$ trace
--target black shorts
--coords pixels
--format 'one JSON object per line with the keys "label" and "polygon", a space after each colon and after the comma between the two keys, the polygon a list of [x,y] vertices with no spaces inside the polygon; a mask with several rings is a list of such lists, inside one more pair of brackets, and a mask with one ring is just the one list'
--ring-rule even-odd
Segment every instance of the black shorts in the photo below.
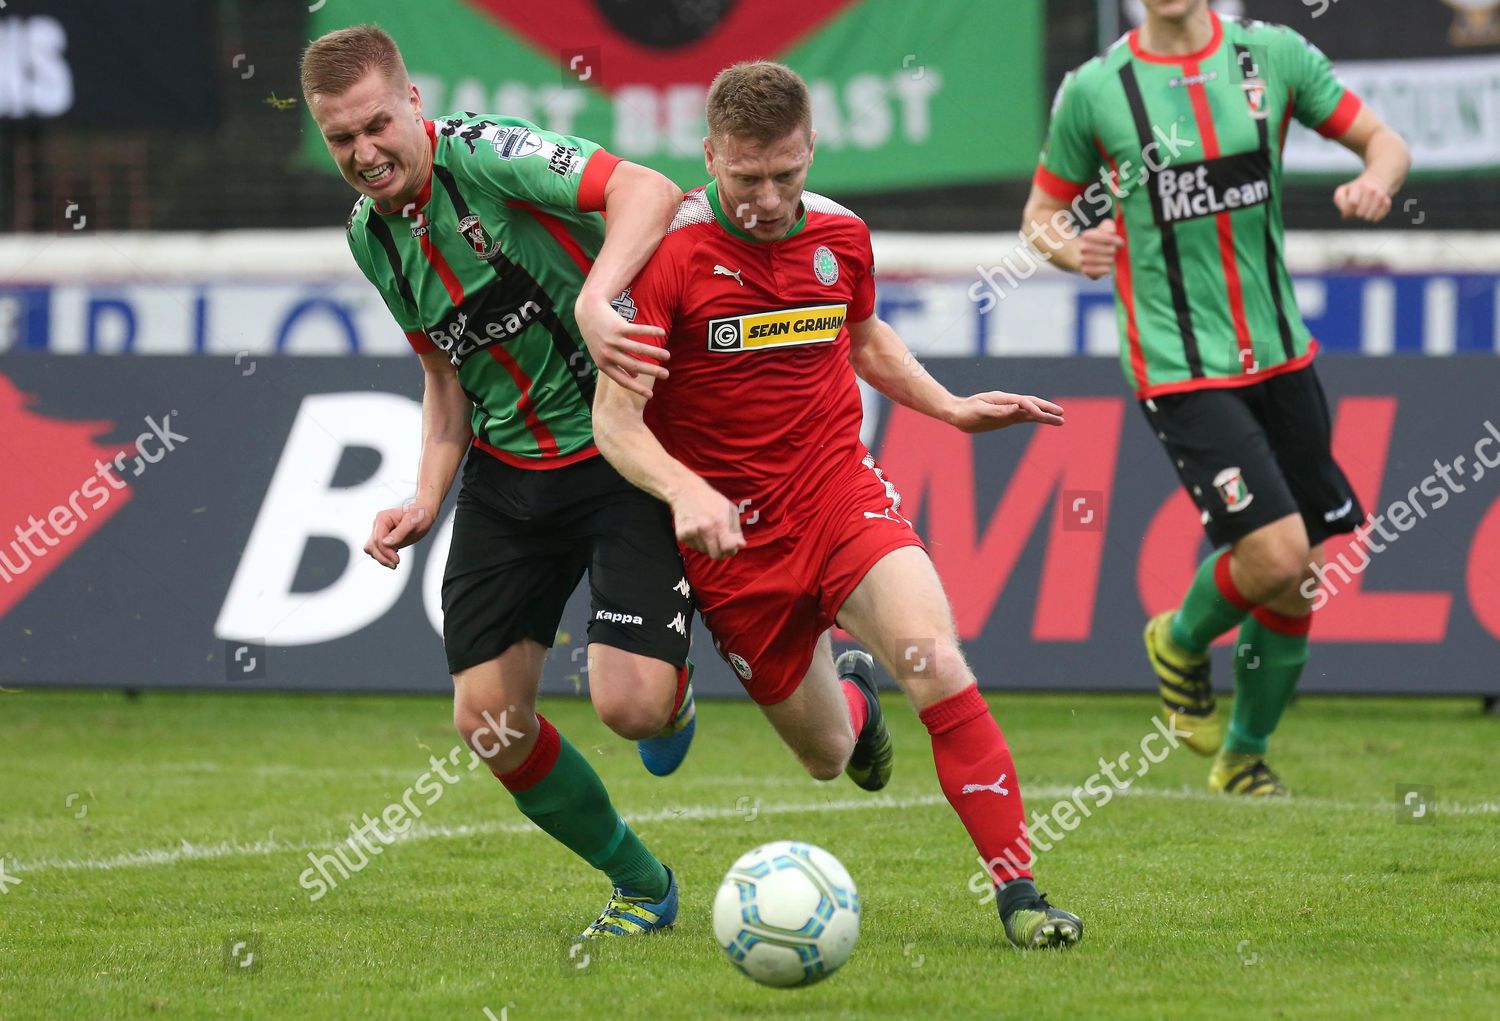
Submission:
{"label": "black shorts", "polygon": [[465,463],[442,590],[444,644],[451,674],[494,658],[526,637],[548,647],[553,644],[566,603],[587,569],[591,591],[589,640],[681,666],[686,662],[693,609],[668,506],[624,480],[602,456],[553,470],[514,468],[483,452],[474,449]]}
{"label": "black shorts", "polygon": [[1182,482],[1200,510],[1207,535],[1215,546],[1229,545],[1245,535],[1290,514],[1301,513],[1312,546],[1333,535],[1352,532],[1364,519],[1364,510],[1330,451],[1331,427],[1326,397],[1312,365],[1247,386],[1202,389],[1156,397],[1140,402],[1149,423],[1166,450]]}

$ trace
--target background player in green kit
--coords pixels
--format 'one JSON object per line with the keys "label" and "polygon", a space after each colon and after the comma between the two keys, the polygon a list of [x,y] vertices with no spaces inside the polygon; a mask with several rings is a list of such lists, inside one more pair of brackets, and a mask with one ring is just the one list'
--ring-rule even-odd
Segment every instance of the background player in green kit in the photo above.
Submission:
{"label": "background player in green kit", "polygon": [[422,449],[415,500],[378,513],[365,552],[394,570],[400,550],[428,532],[467,452],[442,593],[445,650],[455,687],[455,725],[532,821],[611,879],[616,893],[585,935],[631,935],[671,927],[677,913],[677,881],[621,819],[589,762],[534,709],[542,665],[569,595],[587,570],[592,588],[589,657],[591,696],[602,719],[618,733],[638,740],[647,769],[660,774],[676,769],[691,739],[694,716],[686,664],[691,601],[667,508],[621,479],[594,448],[590,416],[596,365],[635,389],[634,374],[663,375],[630,355],[662,352],[630,338],[657,332],[628,324],[608,306],[655,250],[681,199],[676,185],[652,171],[623,162],[586,140],[551,134],[517,119],[466,113],[428,121],[393,40],[377,27],[360,25],[321,37],[303,54],[302,83],[308,106],[342,175],[361,195],[347,223],[350,249],[421,357],[425,376]]}
{"label": "background player in green kit", "polygon": [[[1376,222],[1386,216],[1411,164],[1407,145],[1335,77],[1325,56],[1288,27],[1218,17],[1203,0],[1145,0],[1146,23],[1067,76],[1057,94],[1047,142],[1023,218],[1033,247],[1060,266],[1096,278],[1114,271],[1123,367],[1149,421],[1198,507],[1216,552],[1202,564],[1180,607],[1151,619],[1144,636],[1166,711],[1200,754],[1218,753],[1208,782],[1212,791],[1277,796],[1287,792],[1265,761],[1266,747],[1307,660],[1313,571],[1327,536],[1354,531],[1364,512],[1331,454],[1328,407],[1311,362],[1317,348],[1299,314],[1282,256],[1281,153],[1291,117],[1336,140],[1363,158],[1365,171],[1335,191],[1333,200],[1344,217]],[[1218,720],[1206,653],[1212,640],[1236,627],[1235,700],[1226,735]],[[1114,211],[1114,218],[1079,234],[1070,222],[1081,199]]]}

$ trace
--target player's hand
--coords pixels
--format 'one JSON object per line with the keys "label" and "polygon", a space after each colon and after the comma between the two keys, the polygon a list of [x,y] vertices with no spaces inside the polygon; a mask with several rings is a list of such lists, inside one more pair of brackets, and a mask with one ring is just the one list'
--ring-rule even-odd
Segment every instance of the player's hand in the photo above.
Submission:
{"label": "player's hand", "polygon": [[590,354],[599,370],[624,388],[648,399],[653,395],[650,387],[636,379],[637,374],[665,379],[670,375],[664,366],[652,364],[670,359],[670,352],[663,347],[630,338],[665,337],[665,331],[659,327],[633,324],[625,319],[605,300],[581,297],[575,305],[575,317]]}
{"label": "player's hand", "polygon": [[992,431],[1023,423],[1032,423],[1059,426],[1064,424],[1064,411],[1061,406],[1034,396],[1013,394],[995,391],[977,394],[961,400],[949,417],[949,421],[957,428],[969,434]]}
{"label": "player's hand", "polygon": [[364,552],[381,565],[394,570],[401,561],[397,550],[415,543],[425,536],[432,526],[434,516],[425,508],[414,503],[408,506],[389,508],[377,512],[370,536],[363,548]]}
{"label": "player's hand", "polygon": [[1343,219],[1358,219],[1377,224],[1389,214],[1392,204],[1391,198],[1385,187],[1368,173],[1364,173],[1355,179],[1340,186],[1335,191],[1333,200]]}
{"label": "player's hand", "polygon": [[1113,271],[1117,252],[1126,242],[1118,233],[1113,219],[1106,219],[1096,226],[1083,231],[1080,236],[1080,271],[1091,279],[1099,279],[1108,275]]}
{"label": "player's hand", "polygon": [[679,543],[717,560],[724,559],[737,553],[745,544],[741,526],[739,508],[705,482],[676,498],[672,503],[676,535]]}

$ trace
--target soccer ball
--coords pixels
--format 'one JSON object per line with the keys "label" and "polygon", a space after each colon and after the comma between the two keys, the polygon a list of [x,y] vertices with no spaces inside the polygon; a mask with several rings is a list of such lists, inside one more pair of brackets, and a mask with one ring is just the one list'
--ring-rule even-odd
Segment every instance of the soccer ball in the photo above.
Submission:
{"label": "soccer ball", "polygon": [[860,900],[849,873],[837,859],[819,847],[796,841],[777,841],[753,849],[734,862],[719,887],[712,907],[715,939],[732,964],[753,980],[773,987],[804,986],[822,980],[848,960],[859,934]]}

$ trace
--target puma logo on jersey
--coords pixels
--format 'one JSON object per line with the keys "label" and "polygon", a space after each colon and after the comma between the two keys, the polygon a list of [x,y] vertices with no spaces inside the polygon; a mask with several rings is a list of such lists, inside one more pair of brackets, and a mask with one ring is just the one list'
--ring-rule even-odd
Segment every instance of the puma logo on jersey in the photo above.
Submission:
{"label": "puma logo on jersey", "polygon": [[962,789],[962,794],[966,795],[983,791],[987,791],[1002,795],[1009,795],[1009,790],[1002,785],[1006,781],[1008,774],[1002,773],[998,779],[992,784],[965,784]]}
{"label": "puma logo on jersey", "polygon": [[734,278],[743,288],[744,283],[741,277],[742,271],[736,270],[732,271],[725,266],[716,264],[713,270],[713,275],[717,276],[721,275]]}

